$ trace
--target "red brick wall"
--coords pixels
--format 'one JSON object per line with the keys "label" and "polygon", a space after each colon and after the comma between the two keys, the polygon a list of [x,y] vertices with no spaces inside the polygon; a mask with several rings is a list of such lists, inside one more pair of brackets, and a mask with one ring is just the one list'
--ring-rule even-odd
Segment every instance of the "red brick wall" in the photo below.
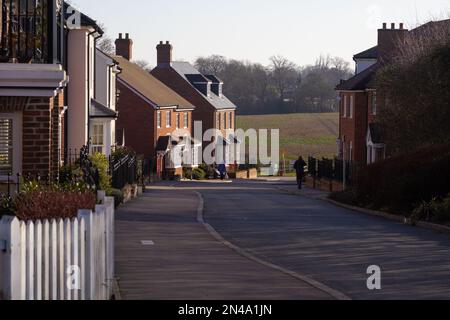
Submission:
{"label": "red brick wall", "polygon": [[[345,145],[346,153],[345,158],[349,160],[350,154],[350,145],[353,144],[353,155],[351,160],[361,163],[366,163],[366,146],[367,124],[367,112],[368,108],[367,103],[367,94],[364,92],[354,92],[350,93],[341,93],[340,127],[340,139],[342,140],[345,135],[346,147]],[[347,101],[350,101],[350,96],[354,96],[354,103],[353,118],[343,118],[344,110],[344,95],[347,95]]]}
{"label": "red brick wall", "polygon": [[59,103],[59,99],[55,98],[30,98],[23,111],[23,161],[22,165],[23,173],[32,173],[34,174],[38,172],[42,175],[53,174],[57,172],[59,164],[57,155],[58,151],[59,132],[58,127]]}
{"label": "red brick wall", "polygon": [[119,115],[116,124],[116,131],[120,134],[125,130],[125,145],[132,148],[138,155],[143,155],[147,158],[154,158],[155,142],[155,133],[156,121],[154,108],[124,85],[118,82],[117,87],[120,92],[120,96],[118,100],[117,108]]}
{"label": "red brick wall", "polygon": [[[372,99],[375,94],[375,91],[370,91],[367,93],[368,103],[368,123],[371,123],[375,122],[376,118],[376,115],[372,114]],[[377,101],[377,106],[379,103],[379,101]],[[377,113],[378,111],[379,107],[378,109],[377,107]]]}
{"label": "red brick wall", "polygon": [[196,108],[193,114],[193,121],[202,121],[203,125],[203,132],[211,128],[215,128],[215,114],[216,110],[210,103],[206,101],[202,95],[198,92],[188,83],[177,72],[170,68],[156,68],[151,71],[154,76],[192,104]]}

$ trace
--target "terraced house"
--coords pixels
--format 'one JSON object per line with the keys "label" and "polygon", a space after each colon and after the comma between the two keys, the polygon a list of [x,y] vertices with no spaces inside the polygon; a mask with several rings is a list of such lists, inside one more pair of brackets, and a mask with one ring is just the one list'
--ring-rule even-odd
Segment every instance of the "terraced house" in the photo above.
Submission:
{"label": "terraced house", "polygon": [[382,28],[378,30],[378,45],[355,55],[354,60],[356,64],[356,75],[346,81],[342,81],[336,88],[340,95],[340,112],[339,153],[341,157],[358,164],[371,164],[384,159],[387,154],[387,148],[383,136],[383,129],[377,122],[377,117],[380,107],[389,107],[389,101],[381,96],[377,89],[376,75],[378,70],[397,56],[400,49],[408,44],[407,37],[425,37],[435,28],[446,29],[450,32],[450,20],[441,20],[443,21],[430,22],[412,30],[405,29],[403,22],[397,26],[394,22],[388,27],[387,22],[383,24]]}
{"label": "terraced house", "polygon": [[[118,138],[123,139],[122,144],[133,149],[138,154],[144,156],[152,169],[161,177],[171,177],[182,174],[183,167],[196,167],[198,163],[198,155],[201,144],[192,139],[186,139],[192,136],[192,113],[196,106],[179,95],[144,69],[132,62],[133,40],[127,35],[120,34],[116,42],[116,53],[115,60],[119,62],[121,72],[118,77],[118,87],[120,94],[118,105],[119,116],[117,123]],[[192,152],[190,163],[182,162],[181,156],[186,152]]]}
{"label": "terraced house", "polygon": [[203,75],[193,66],[187,62],[181,62],[173,61],[173,46],[168,42],[165,43],[161,42],[157,47],[157,67],[152,70],[152,74],[196,107],[193,113],[194,121],[202,121],[203,132],[209,129],[216,129],[221,131],[226,144],[233,143],[235,138],[233,134],[227,136],[227,130],[235,131],[235,127],[236,105],[227,98],[223,93],[223,82],[214,75]]}

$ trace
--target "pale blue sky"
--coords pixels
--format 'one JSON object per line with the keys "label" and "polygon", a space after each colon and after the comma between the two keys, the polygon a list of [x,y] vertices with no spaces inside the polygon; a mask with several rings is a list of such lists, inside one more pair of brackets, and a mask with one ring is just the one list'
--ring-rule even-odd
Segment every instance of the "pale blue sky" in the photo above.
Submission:
{"label": "pale blue sky", "polygon": [[353,54],[375,45],[377,36],[376,30],[384,22],[403,22],[410,28],[431,18],[447,18],[450,14],[450,0],[332,0],[316,0],[312,1],[298,0],[181,0],[71,0],[79,9],[105,25],[109,36],[115,39],[119,32],[130,34],[134,41],[134,59],[144,59],[154,66],[156,62],[156,44],[161,40],[169,40],[174,46],[174,58],[193,62],[198,56],[218,54],[231,58],[246,60],[268,64],[270,56],[280,54],[300,65],[312,64],[320,54],[329,54],[342,57],[351,62]]}

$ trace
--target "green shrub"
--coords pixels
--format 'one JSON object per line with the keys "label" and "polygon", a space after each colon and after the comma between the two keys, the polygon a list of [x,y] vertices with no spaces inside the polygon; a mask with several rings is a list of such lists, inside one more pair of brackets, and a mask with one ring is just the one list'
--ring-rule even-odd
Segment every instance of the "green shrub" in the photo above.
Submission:
{"label": "green shrub", "polygon": [[111,188],[111,177],[109,174],[109,162],[107,157],[103,154],[100,153],[96,153],[90,156],[89,157],[90,162],[91,161],[94,168],[98,170],[99,176],[99,186],[101,190],[107,190]]}
{"label": "green shrub", "polygon": [[414,204],[423,200],[429,202],[435,197],[445,197],[450,191],[450,144],[446,144],[422,149],[417,152],[396,157],[366,167],[358,171],[357,178],[356,189],[358,202],[367,205],[372,204],[379,208],[386,207],[392,210],[403,212],[411,212],[414,208]]}
{"label": "green shrub", "polygon": [[206,172],[200,168],[194,168],[192,172],[192,176],[194,180],[205,180],[206,176]]}
{"label": "green shrub", "polygon": [[430,201],[422,201],[413,211],[411,217],[412,222],[416,223],[423,220],[428,221],[439,223],[445,223],[450,221],[450,196],[446,197],[448,198],[442,199],[438,198],[434,198]]}
{"label": "green shrub", "polygon": [[117,208],[119,205],[123,203],[124,197],[123,193],[122,191],[118,189],[110,188],[106,193],[107,196],[115,198],[114,199],[115,207]]}

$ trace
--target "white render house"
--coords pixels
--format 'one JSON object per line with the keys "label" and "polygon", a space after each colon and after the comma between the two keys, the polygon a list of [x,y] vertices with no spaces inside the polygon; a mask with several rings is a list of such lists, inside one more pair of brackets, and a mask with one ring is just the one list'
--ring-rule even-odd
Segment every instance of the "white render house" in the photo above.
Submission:
{"label": "white render house", "polygon": [[74,154],[84,146],[88,145],[91,153],[102,153],[109,156],[115,143],[115,121],[117,117],[116,108],[116,74],[120,72],[117,64],[114,60],[96,48],[97,40],[104,34],[96,22],[85,15],[81,13],[81,26],[69,30],[67,41],[68,52],[67,65],[70,80],[67,90],[68,109],[67,114],[67,148]]}

